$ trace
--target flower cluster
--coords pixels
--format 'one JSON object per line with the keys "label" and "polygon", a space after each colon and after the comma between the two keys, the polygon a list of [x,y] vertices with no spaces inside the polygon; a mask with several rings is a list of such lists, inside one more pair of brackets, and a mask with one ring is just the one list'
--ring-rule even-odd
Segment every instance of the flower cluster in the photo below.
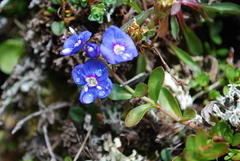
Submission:
{"label": "flower cluster", "polygon": [[91,38],[92,33],[88,31],[84,31],[78,34],[71,28],[68,29],[74,34],[64,42],[63,49],[59,54],[66,55],[71,55],[77,53],[84,48],[87,56],[92,59],[87,60],[85,64],[82,64],[75,67],[72,72],[73,79],[76,84],[83,87],[79,99],[82,103],[87,104],[92,103],[97,97],[101,98],[105,98],[111,93],[112,89],[112,83],[108,76],[108,71],[106,66],[103,61],[97,58],[101,55],[108,63],[113,64],[117,64],[123,62],[129,61],[138,56],[138,53],[135,45],[130,36],[123,31],[119,28],[115,26],[109,26],[104,33],[100,47],[94,43],[86,43]]}

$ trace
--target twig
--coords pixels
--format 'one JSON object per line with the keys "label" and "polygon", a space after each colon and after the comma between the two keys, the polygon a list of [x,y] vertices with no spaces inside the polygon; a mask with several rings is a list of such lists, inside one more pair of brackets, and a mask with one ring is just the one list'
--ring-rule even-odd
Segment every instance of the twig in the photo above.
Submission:
{"label": "twig", "polygon": [[157,48],[156,47],[152,47],[152,49],[154,52],[154,53],[158,55],[162,62],[164,66],[164,67],[166,70],[177,83],[180,84],[187,86],[188,86],[188,85],[175,77],[171,74],[171,69],[170,68],[165,61],[161,55],[161,54]]}
{"label": "twig", "polygon": [[194,95],[192,98],[192,102],[194,102],[197,98],[206,93],[214,89],[220,85],[220,82],[218,81],[209,86],[208,90],[206,91],[202,90]]}
{"label": "twig", "polygon": [[130,83],[140,78],[141,77],[145,76],[147,73],[142,72],[144,73],[140,73],[129,80],[125,82],[122,84],[120,84],[120,87],[122,87],[129,84]]}
{"label": "twig", "polygon": [[54,154],[52,149],[51,146],[48,135],[47,126],[45,123],[43,126],[43,132],[45,140],[47,147],[48,150],[51,157],[51,161],[56,161],[56,159],[55,154]]}
{"label": "twig", "polygon": [[10,0],[4,0],[0,2],[0,13],[2,10],[5,6]]}
{"label": "twig", "polygon": [[49,108],[47,108],[47,109],[35,112],[29,115],[18,122],[15,127],[12,131],[12,135],[13,134],[21,128],[23,124],[32,118],[40,115],[47,112],[49,109],[54,110],[62,108],[68,106],[70,106],[70,104],[66,102],[60,102],[58,103],[56,104],[58,105],[54,104],[49,106]]}
{"label": "twig", "polygon": [[79,148],[78,152],[75,157],[73,161],[77,161],[77,160],[79,157],[84,147],[84,145],[85,145],[88,138],[89,137],[92,130],[92,126],[91,126],[82,144],[81,143],[81,147]]}

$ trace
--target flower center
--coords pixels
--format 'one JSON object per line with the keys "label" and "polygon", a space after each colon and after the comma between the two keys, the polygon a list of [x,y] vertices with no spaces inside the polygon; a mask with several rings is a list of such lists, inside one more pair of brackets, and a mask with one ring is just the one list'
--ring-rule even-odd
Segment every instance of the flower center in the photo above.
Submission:
{"label": "flower center", "polygon": [[114,49],[113,49],[116,54],[118,55],[122,54],[125,50],[125,46],[124,46],[117,44],[115,46],[114,44]]}
{"label": "flower center", "polygon": [[76,47],[80,45],[82,41],[80,40],[78,40],[78,42],[74,44],[74,47]]}
{"label": "flower center", "polygon": [[88,76],[90,77],[86,77],[85,79],[88,84],[89,87],[93,87],[97,85],[98,83],[97,79],[93,76]]}

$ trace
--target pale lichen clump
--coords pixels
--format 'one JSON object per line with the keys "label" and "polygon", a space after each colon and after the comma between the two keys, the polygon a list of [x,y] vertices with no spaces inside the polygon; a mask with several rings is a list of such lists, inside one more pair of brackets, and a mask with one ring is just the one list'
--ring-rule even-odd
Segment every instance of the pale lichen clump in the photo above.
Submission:
{"label": "pale lichen clump", "polygon": [[240,129],[240,90],[236,87],[240,87],[240,85],[229,85],[229,91],[227,95],[218,97],[218,99],[219,103],[220,103],[226,107],[227,108],[219,107],[216,103],[213,107],[213,109],[214,115],[215,115],[225,121],[229,121],[230,124],[235,127],[239,129]]}

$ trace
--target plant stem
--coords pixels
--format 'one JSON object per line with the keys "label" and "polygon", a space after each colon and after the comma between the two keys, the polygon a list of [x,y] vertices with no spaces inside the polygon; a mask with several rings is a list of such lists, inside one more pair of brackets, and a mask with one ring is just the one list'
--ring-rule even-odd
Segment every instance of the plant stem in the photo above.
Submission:
{"label": "plant stem", "polygon": [[[139,99],[141,99],[146,102],[155,106],[156,106],[156,103],[152,100],[149,98],[145,96],[144,96]],[[121,79],[116,73],[112,73],[112,76],[117,80],[119,84],[123,84],[124,83]],[[133,93],[131,94],[135,93],[135,89],[134,91],[130,86],[126,85],[122,86],[131,93]]]}
{"label": "plant stem", "polygon": [[[151,99],[145,96],[144,96],[139,99],[141,99],[146,102],[156,107],[156,109],[160,110],[161,111],[165,114],[172,118],[172,119],[185,125],[193,128],[197,130],[202,128],[188,121],[181,121],[181,118],[178,116],[174,114],[173,114],[165,109],[159,104],[157,104]],[[116,79],[119,84],[123,84],[124,83],[118,75],[114,72],[112,72],[112,76]],[[130,87],[131,86],[126,85],[122,86],[131,93],[133,94],[136,91],[134,90]],[[112,71],[112,68],[111,70],[107,64],[108,69]]]}
{"label": "plant stem", "polygon": [[214,89],[220,85],[220,82],[218,81],[209,86],[209,89],[206,91],[202,90],[194,95],[192,98],[193,102],[197,99],[195,98],[197,98],[206,93]]}
{"label": "plant stem", "polygon": [[163,112],[164,113],[169,116],[176,121],[180,121],[182,119],[176,115],[175,115],[171,113],[165,109],[159,104],[158,104],[156,109],[157,109]]}
{"label": "plant stem", "polygon": [[79,157],[81,153],[84,148],[85,143],[86,145],[87,140],[89,137],[91,133],[93,127],[91,125],[90,129],[89,129],[87,134],[79,149],[74,159],[74,161],[78,161],[77,160]]}

